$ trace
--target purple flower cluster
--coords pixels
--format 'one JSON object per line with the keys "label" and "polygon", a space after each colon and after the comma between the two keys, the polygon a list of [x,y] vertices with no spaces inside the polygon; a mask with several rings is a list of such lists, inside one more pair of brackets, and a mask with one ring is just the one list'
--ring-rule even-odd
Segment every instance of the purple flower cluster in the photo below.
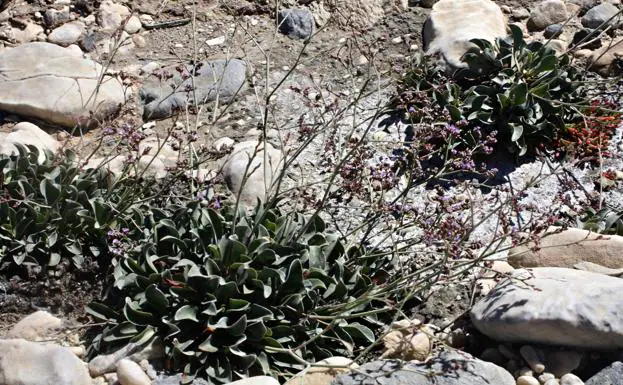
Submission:
{"label": "purple flower cluster", "polygon": [[128,236],[131,231],[127,228],[123,228],[120,230],[114,229],[108,231],[107,236],[109,245],[109,249],[110,253],[116,256],[123,256],[130,248],[129,240]]}

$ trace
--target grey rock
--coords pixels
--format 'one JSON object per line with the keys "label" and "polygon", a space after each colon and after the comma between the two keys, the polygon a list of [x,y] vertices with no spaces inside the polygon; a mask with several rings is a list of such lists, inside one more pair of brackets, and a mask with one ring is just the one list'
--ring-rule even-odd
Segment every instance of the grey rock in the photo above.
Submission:
{"label": "grey rock", "polygon": [[557,377],[561,377],[565,374],[570,373],[577,369],[580,365],[583,358],[583,354],[577,351],[563,350],[553,350],[546,353],[545,364],[548,372],[550,372]]}
{"label": "grey rock", "polygon": [[564,28],[562,24],[553,24],[546,27],[544,33],[544,37],[548,39],[552,39],[557,37],[561,35],[563,31],[563,27]]}
{"label": "grey rock", "polygon": [[122,359],[117,363],[116,367],[116,371],[118,379],[121,385],[151,385],[151,380],[139,365],[135,362],[128,359]]}
{"label": "grey rock", "polygon": [[94,378],[102,375],[106,373],[110,373],[116,370],[117,363],[123,359],[128,358],[134,361],[140,361],[144,359],[150,360],[160,358],[164,356],[164,350],[162,342],[159,338],[155,338],[146,345],[141,345],[134,343],[130,343],[116,351],[110,354],[100,355],[94,358],[89,362],[88,367],[90,375]]}
{"label": "grey rock", "polygon": [[53,8],[49,8],[45,11],[44,15],[44,22],[46,27],[50,29],[55,28],[71,20],[70,10],[69,7],[64,7],[63,9],[57,10]]}
{"label": "grey rock", "polygon": [[67,23],[55,29],[50,33],[48,37],[48,41],[66,47],[77,42],[85,31],[85,25],[81,22],[75,21],[73,22]]}
{"label": "grey rock", "polygon": [[[46,159],[45,150],[55,153],[60,148],[60,144],[54,138],[34,124],[27,122],[20,122],[14,126],[11,132],[7,134],[0,132],[0,154],[11,156],[19,154],[16,144],[25,145],[31,145],[37,148],[38,152],[38,162],[43,163]],[[13,338],[20,338],[31,339],[26,335],[19,335],[8,335]],[[39,316],[31,315],[40,320],[46,316],[37,315]],[[14,327],[18,327],[19,323]]]}
{"label": "grey rock", "polygon": [[568,13],[564,1],[560,0],[544,0],[535,6],[531,13],[531,15],[527,25],[530,30],[535,30],[539,31],[544,29],[550,25],[566,21],[568,17]]}
{"label": "grey rock", "polygon": [[397,360],[390,360],[374,361],[363,365],[356,371],[337,376],[331,385],[475,385],[515,385],[515,378],[504,369],[493,364],[476,359],[466,353],[460,353],[452,351],[447,351],[426,363],[414,363]]}
{"label": "grey rock", "polygon": [[571,373],[567,373],[560,378],[560,385],[584,385],[584,383],[580,378],[575,375]]}
{"label": "grey rock", "polygon": [[603,369],[594,375],[585,382],[585,385],[623,385],[623,362],[618,361],[613,363],[609,366]]}
{"label": "grey rock", "polygon": [[[221,103],[230,101],[239,93],[246,89],[246,65],[241,59],[206,61],[199,64],[193,69],[191,65],[186,66],[168,67],[154,72],[140,90],[140,98],[144,106],[143,117],[145,121],[153,119],[162,119],[173,115],[183,110],[186,105],[193,105],[195,98],[199,104],[207,103],[218,98]],[[195,71],[194,81],[187,75]],[[193,93],[193,83],[195,88]]]}
{"label": "grey rock", "polygon": [[470,314],[474,326],[484,334],[498,341],[544,344],[592,349],[615,349],[623,347],[623,297],[619,296],[623,289],[623,280],[590,272],[564,268],[544,268],[516,269],[509,278],[501,282],[483,299],[472,308]]}
{"label": "grey rock", "polygon": [[103,29],[107,31],[114,31],[120,28],[124,22],[126,18],[131,14],[130,10],[124,5],[117,4],[110,0],[104,0],[100,5],[97,16],[97,20]]}
{"label": "grey rock", "polygon": [[85,59],[73,50],[49,43],[36,42],[23,45],[0,52],[0,109],[11,113],[40,119],[52,123],[71,128],[76,126],[91,127],[117,113],[126,100],[127,91],[119,79],[109,76],[102,76],[103,70],[101,65],[93,61]]}
{"label": "grey rock", "polygon": [[91,385],[91,379],[82,361],[77,358],[69,349],[51,344],[42,344],[21,339],[0,340],[0,384],[9,385]]}
{"label": "grey rock", "polygon": [[420,4],[421,7],[426,8],[431,8],[435,5],[434,4],[438,2],[440,0],[420,0],[419,4]]}
{"label": "grey rock", "polygon": [[[174,375],[162,375],[155,379],[152,383],[152,385],[180,385],[182,382],[183,376],[181,373]],[[189,385],[210,385],[207,381],[201,378],[195,378]]]}
{"label": "grey rock", "polygon": [[279,31],[290,38],[306,40],[312,36],[315,30],[315,23],[314,18],[311,12],[305,9],[285,9],[279,11],[278,15]]}
{"label": "grey rock", "polygon": [[63,326],[63,321],[46,311],[37,311],[23,318],[8,331],[6,336],[9,338],[19,338],[31,341],[39,341],[48,338]]}
{"label": "grey rock", "polygon": [[[582,25],[587,28],[595,29],[600,27],[603,23],[607,21],[617,14],[619,10],[616,6],[610,3],[604,2],[588,10],[581,20]],[[609,21],[617,27],[621,24],[620,16]],[[603,28],[607,25],[605,25],[601,28]]]}
{"label": "grey rock", "polygon": [[97,49],[98,45],[108,41],[110,36],[106,33],[101,31],[92,30],[88,30],[81,38],[78,43],[81,49],[86,52],[92,52]]}

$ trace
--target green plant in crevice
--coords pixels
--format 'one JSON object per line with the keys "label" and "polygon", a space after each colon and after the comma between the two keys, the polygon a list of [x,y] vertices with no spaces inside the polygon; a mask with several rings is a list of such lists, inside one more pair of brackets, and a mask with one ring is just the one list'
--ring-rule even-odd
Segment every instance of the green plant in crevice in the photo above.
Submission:
{"label": "green plant in crevice", "polygon": [[397,114],[404,122],[414,124],[434,122],[466,122],[464,131],[468,136],[470,130],[479,127],[489,132],[497,132],[498,142],[519,155],[536,153],[537,149],[547,146],[567,123],[576,121],[581,117],[576,105],[588,105],[586,93],[580,82],[583,78],[580,72],[573,67],[568,55],[559,55],[550,47],[540,42],[525,43],[520,29],[514,25],[510,25],[511,35],[492,42],[480,39],[470,40],[475,46],[462,57],[467,67],[456,71],[451,77],[432,64],[429,57],[420,60],[401,82],[398,93],[389,104],[389,111]]}
{"label": "green plant in crevice", "polygon": [[158,210],[137,210],[136,223],[140,223],[145,237],[126,248],[127,252],[115,261],[115,285],[122,300],[91,304],[88,312],[108,323],[90,347],[90,354],[132,341],[145,341],[158,335],[164,342],[171,371],[182,371],[191,379],[198,375],[213,383],[226,383],[251,375],[286,376],[305,367],[306,362],[313,362],[335,355],[352,356],[375,341],[380,329],[395,315],[393,304],[405,295],[407,287],[393,288],[388,295],[379,277],[385,277],[389,261],[386,257],[366,258],[359,247],[347,247],[337,235],[327,232],[324,224],[317,216],[311,221],[298,214],[283,215],[276,209],[265,209],[259,206],[253,214],[238,213],[241,220],[233,224],[234,213],[227,208],[218,212],[195,201]]}

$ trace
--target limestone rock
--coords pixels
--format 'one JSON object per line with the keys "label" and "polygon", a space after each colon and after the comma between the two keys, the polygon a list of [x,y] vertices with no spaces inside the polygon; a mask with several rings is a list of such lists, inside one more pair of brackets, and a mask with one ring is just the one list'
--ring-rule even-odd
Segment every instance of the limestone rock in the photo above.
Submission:
{"label": "limestone rock", "polygon": [[518,377],[516,381],[516,385],[538,385],[540,384],[538,380],[534,377],[526,375],[525,375]]}
{"label": "limestone rock", "polygon": [[534,7],[531,13],[530,18],[528,21],[528,29],[539,31],[544,29],[548,26],[553,24],[566,22],[568,14],[564,0],[543,0]]}
{"label": "limestone rock", "polygon": [[[38,42],[23,45],[0,52],[0,110],[32,117],[71,128],[77,125],[89,127],[115,114],[125,102],[125,90],[120,81],[110,76],[101,77],[103,70],[100,64],[77,55],[71,50],[49,43]],[[94,119],[89,118],[92,111]]]}
{"label": "limestone rock", "polygon": [[140,20],[137,16],[131,16],[125,25],[124,29],[126,33],[132,34],[136,33],[140,31],[142,27],[142,24]]}
{"label": "limestone rock", "polygon": [[434,5],[423,29],[423,39],[424,49],[427,55],[440,55],[450,69],[467,66],[460,60],[466,51],[474,45],[468,41],[477,38],[492,41],[499,37],[506,36],[506,22],[500,7],[490,0],[441,0]]}
{"label": "limestone rock", "polygon": [[[298,385],[302,384],[309,385],[327,385],[339,374],[347,372],[351,369],[355,369],[360,367],[350,359],[343,357],[332,357],[317,362],[315,365],[301,372],[286,382],[284,385]],[[321,365],[327,365],[324,367]]]}
{"label": "limestone rock", "polygon": [[266,144],[255,141],[245,141],[235,145],[232,151],[226,158],[222,167],[222,172],[228,187],[236,197],[239,193],[242,202],[249,207],[253,207],[258,199],[265,201],[267,197],[266,192],[270,192],[272,186],[278,177],[283,166],[283,161],[281,152],[273,148],[270,144]]}
{"label": "limestone rock", "polygon": [[72,352],[65,348],[51,344],[42,344],[21,339],[0,340],[0,384],[9,385],[91,385],[91,379],[82,361],[77,358]]}
{"label": "limestone rock", "polygon": [[48,41],[65,47],[75,43],[80,39],[85,30],[85,26],[82,22],[74,21],[63,25],[53,30],[48,37]]}
{"label": "limestone rock", "polygon": [[381,358],[397,358],[405,360],[415,360],[424,361],[430,353],[431,349],[431,343],[429,337],[426,333],[418,331],[419,322],[405,320],[397,325],[393,325],[394,330],[383,337],[383,342],[385,348]]}
{"label": "limestone rock", "polygon": [[560,378],[560,385],[584,385],[584,383],[580,378],[575,375],[571,373],[567,373],[569,374],[566,374]]}
{"label": "limestone rock", "polygon": [[117,4],[110,0],[106,0],[101,3],[98,11],[97,18],[98,22],[103,29],[108,31],[112,31],[116,30],[120,28],[124,22],[125,18],[130,15],[130,10],[126,7],[122,5]]}
{"label": "limestone rock", "polygon": [[623,362],[618,361],[613,363],[588,379],[585,383],[585,385],[623,385]]}
{"label": "limestone rock", "polygon": [[[214,100],[218,97],[221,103],[228,102],[246,89],[246,66],[243,61],[235,59],[200,62],[197,66],[172,66],[154,72],[140,91],[140,97],[144,107],[143,117],[145,121],[169,117],[184,110],[185,106],[194,104],[195,97],[200,105]],[[195,70],[194,82],[189,75]],[[195,88],[193,93],[193,83]]]}
{"label": "limestone rock", "polygon": [[37,39],[38,36],[44,33],[44,29],[40,25],[33,23],[28,22],[24,28],[11,28],[10,38],[21,44],[31,42]]}
{"label": "limestone rock", "polygon": [[515,270],[510,278],[500,283],[483,299],[472,308],[470,314],[474,326],[484,334],[496,340],[520,343],[550,344],[565,347],[572,347],[592,349],[614,349],[623,347],[623,297],[619,296],[623,288],[623,280],[595,273],[565,268],[535,268]]}
{"label": "limestone rock", "polygon": [[578,263],[583,261],[595,263],[613,269],[623,267],[623,237],[615,235],[602,235],[585,230],[573,228],[557,233],[553,227],[548,235],[544,236],[539,243],[539,250],[533,252],[534,243],[514,247],[509,252],[508,263],[516,268],[525,267],[561,267],[572,268]]}
{"label": "limestone rock", "polygon": [[38,160],[40,164],[45,161],[46,157],[44,151],[47,150],[53,153],[57,151],[60,147],[60,144],[51,136],[34,124],[27,122],[22,122],[14,125],[12,132],[8,133],[9,134],[0,133],[0,154],[10,155],[9,156],[18,154],[16,144],[35,146],[39,152]]}
{"label": "limestone rock", "polygon": [[311,12],[305,9],[285,9],[278,12],[278,23],[280,32],[289,37],[295,39],[307,40],[312,36],[315,30],[315,24],[313,16]]}
{"label": "limestone rock", "polygon": [[8,331],[6,337],[14,339],[24,339],[28,341],[38,341],[46,339],[50,333],[62,327],[63,321],[46,311],[37,311],[23,318]]}
{"label": "limestone rock", "polygon": [[466,353],[461,353],[453,351],[447,351],[426,363],[414,363],[397,360],[384,360],[374,361],[361,366],[357,371],[339,375],[332,383],[332,385],[473,385],[515,385],[515,380],[512,375],[505,370],[493,364],[476,359]]}

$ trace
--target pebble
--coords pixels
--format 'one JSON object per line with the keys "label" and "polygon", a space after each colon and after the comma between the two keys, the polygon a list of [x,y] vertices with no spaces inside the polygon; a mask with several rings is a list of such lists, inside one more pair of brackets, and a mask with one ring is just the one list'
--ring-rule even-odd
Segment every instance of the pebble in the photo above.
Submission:
{"label": "pebble", "polygon": [[136,16],[132,16],[125,25],[124,29],[127,33],[132,34],[136,33],[140,31],[142,27],[142,23],[140,19]]}
{"label": "pebble", "polygon": [[584,385],[584,383],[580,378],[575,375],[571,373],[568,373],[561,377],[560,381],[560,385]]}
{"label": "pebble", "polygon": [[559,380],[554,378],[549,380],[542,384],[545,385],[560,385],[560,381]]}
{"label": "pebble", "polygon": [[516,381],[516,385],[540,385],[539,381],[535,378],[531,376],[519,376]]}
{"label": "pebble", "polygon": [[398,44],[402,42],[402,37],[397,37],[395,38],[394,38],[390,41],[394,44]]}
{"label": "pebble", "polygon": [[174,46],[174,48],[184,48],[184,45],[180,43],[176,43]]}
{"label": "pebble", "polygon": [[524,367],[520,369],[518,373],[519,375],[519,377],[524,376],[534,377],[533,376],[533,372],[530,368],[526,367]]}
{"label": "pebble", "polygon": [[136,362],[132,361],[128,359],[121,359],[117,364],[117,372],[118,380],[121,385],[151,385],[151,379],[147,375]]}
{"label": "pebble", "polygon": [[523,345],[520,349],[520,353],[526,362],[532,369],[535,373],[542,373],[545,369],[545,367],[537,352],[532,346],[528,345]]}
{"label": "pebble", "polygon": [[545,372],[538,376],[538,379],[540,383],[544,384],[548,382],[549,380],[556,379],[555,375],[553,373]]}
{"label": "pebble", "polygon": [[205,44],[206,43],[209,46],[214,46],[222,44],[225,42],[225,36],[220,36],[218,37],[206,40]]}
{"label": "pebble", "polygon": [[136,34],[132,36],[132,41],[135,45],[136,47],[140,48],[144,48],[147,44],[145,39],[142,35],[138,34]]}
{"label": "pebble", "polygon": [[555,350],[547,353],[545,361],[547,369],[557,377],[561,377],[566,374],[572,372],[579,367],[583,357],[583,355],[577,351],[565,350]]}

